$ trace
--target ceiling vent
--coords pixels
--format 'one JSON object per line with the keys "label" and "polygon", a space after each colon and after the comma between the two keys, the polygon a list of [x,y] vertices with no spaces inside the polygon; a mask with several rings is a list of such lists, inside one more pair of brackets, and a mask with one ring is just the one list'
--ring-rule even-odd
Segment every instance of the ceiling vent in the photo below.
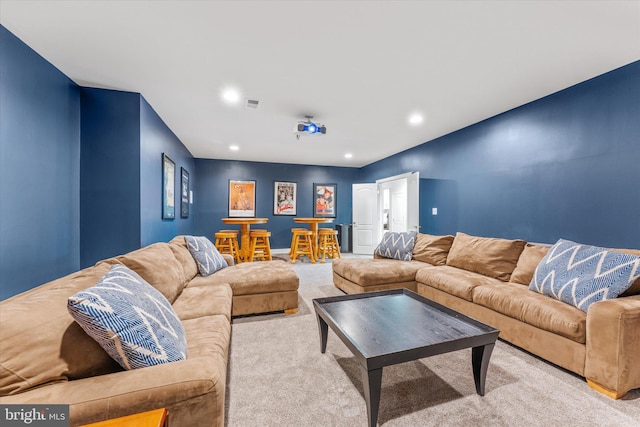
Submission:
{"label": "ceiling vent", "polygon": [[250,108],[257,109],[260,101],[256,100],[247,99],[246,102],[245,106],[246,108]]}

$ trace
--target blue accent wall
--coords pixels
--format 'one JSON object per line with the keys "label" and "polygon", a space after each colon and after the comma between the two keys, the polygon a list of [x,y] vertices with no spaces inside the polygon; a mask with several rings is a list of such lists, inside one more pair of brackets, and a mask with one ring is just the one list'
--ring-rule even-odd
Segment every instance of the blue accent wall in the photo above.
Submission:
{"label": "blue accent wall", "polygon": [[180,218],[179,209],[174,221],[162,221],[161,216],[161,156],[164,151],[176,162],[176,192],[179,188],[180,167],[186,167],[193,181],[196,173],[192,155],[140,94],[95,88],[81,88],[1,25],[0,28],[0,200],[0,299],[4,299],[95,263],[99,260],[124,253],[157,241],[167,241],[177,234],[192,234],[194,209],[188,219]]}
{"label": "blue accent wall", "polygon": [[[185,168],[189,174],[191,191],[195,188],[193,182],[196,176],[195,163],[193,156],[144,98],[140,95],[140,220],[141,224],[140,237],[140,244],[144,246],[152,243],[171,240],[175,235],[192,234],[194,221],[194,209],[190,206],[189,218],[181,218],[180,209],[181,168]],[[162,156],[164,152],[176,163],[175,186],[175,220],[163,220],[161,208],[162,204]]]}
{"label": "blue accent wall", "polygon": [[[421,227],[420,232],[436,235],[454,234],[458,227],[457,189],[457,183],[455,180],[437,179],[429,179],[421,178],[419,184],[420,209],[419,216],[419,222]],[[438,214],[434,216],[432,213],[432,207],[437,207]]]}
{"label": "blue accent wall", "polygon": [[81,178],[80,182],[81,194],[81,267],[93,265],[96,261],[131,251],[140,247],[140,118],[140,95],[136,93],[90,88],[81,88],[82,117],[81,144]]}
{"label": "blue accent wall", "polygon": [[[180,168],[185,166],[192,180],[195,176],[194,160],[192,155],[142,96],[136,93],[82,87],[82,128],[81,187],[81,266],[89,266],[102,259],[122,254],[159,241],[168,241],[178,234],[191,234],[193,226],[193,213],[187,218],[181,218],[179,208]],[[176,164],[175,189],[176,218],[172,220],[162,220],[162,156],[165,152]]]}
{"label": "blue accent wall", "polygon": [[0,27],[0,299],[4,299],[79,269],[79,220],[80,96],[78,86],[4,27]]}
{"label": "blue accent wall", "polygon": [[313,183],[337,183],[337,216],[331,224],[320,225],[331,228],[337,224],[352,222],[351,201],[352,185],[356,180],[358,169],[353,168],[316,166],[202,159],[195,159],[195,167],[197,171],[196,185],[197,191],[194,191],[194,204],[196,211],[194,234],[203,235],[213,239],[213,234],[221,229],[239,228],[237,226],[225,225],[220,219],[228,216],[228,192],[229,180],[256,180],[256,216],[269,218],[268,224],[258,227],[267,228],[273,233],[270,239],[272,248],[289,248],[291,239],[291,228],[307,225],[294,224],[293,216],[278,216],[273,214],[274,181],[297,182],[297,217],[313,217]]}
{"label": "blue accent wall", "polygon": [[[631,64],[367,166],[362,169],[202,159],[195,159],[140,94],[80,87],[0,25],[0,299],[4,299],[107,258],[159,241],[166,241],[178,234],[197,234],[212,237],[218,229],[231,228],[220,221],[228,215],[228,184],[230,179],[257,181],[257,216],[267,217],[273,248],[289,247],[293,216],[273,216],[273,181],[292,181],[298,183],[298,216],[312,216],[313,182],[338,184],[337,217],[332,225],[352,222],[350,185],[419,170],[422,232],[437,234],[464,232],[472,234],[553,243],[560,237],[603,246],[640,248],[640,61]],[[161,220],[161,153],[167,153],[176,163],[176,219]],[[180,167],[189,170],[194,199],[189,218],[180,218]],[[431,207],[438,207],[438,216],[431,215]]]}
{"label": "blue accent wall", "polygon": [[[369,165],[362,169],[361,180],[369,181],[410,171],[419,171],[426,188],[421,193],[421,232],[437,234],[463,232],[477,235],[524,239],[530,241],[553,243],[560,237],[584,243],[614,247],[640,248],[640,60],[633,63],[499,115]],[[438,216],[430,216],[431,207],[439,207]]]}

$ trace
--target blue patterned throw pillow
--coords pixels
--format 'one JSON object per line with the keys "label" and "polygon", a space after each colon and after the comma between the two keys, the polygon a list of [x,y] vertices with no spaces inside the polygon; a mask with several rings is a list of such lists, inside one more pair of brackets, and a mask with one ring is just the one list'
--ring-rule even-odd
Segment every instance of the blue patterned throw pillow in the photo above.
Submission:
{"label": "blue patterned throw pillow", "polygon": [[190,252],[197,264],[199,272],[202,276],[208,276],[223,268],[228,267],[227,263],[217,249],[209,239],[203,236],[185,236],[187,246]]}
{"label": "blue patterned throw pillow", "polygon": [[67,307],[70,314],[89,336],[96,340],[109,355],[127,370],[134,369],[186,359],[187,347],[185,333],[181,323],[168,300],[157,290],[150,285],[136,273],[125,266],[117,264],[111,267],[110,271],[101,278],[97,285],[79,292],[68,299]]}
{"label": "blue patterned throw pillow", "polygon": [[560,239],[547,253],[539,263],[529,287],[530,290],[546,295],[572,305],[586,312],[590,304],[604,300],[614,299],[627,290],[640,275],[640,257],[621,253],[600,247],[579,244],[571,241]]}
{"label": "blue patterned throw pillow", "polygon": [[374,251],[374,254],[382,257],[408,261],[412,260],[413,250],[416,240],[417,232],[413,231],[409,232],[389,232],[385,233],[381,241]]}

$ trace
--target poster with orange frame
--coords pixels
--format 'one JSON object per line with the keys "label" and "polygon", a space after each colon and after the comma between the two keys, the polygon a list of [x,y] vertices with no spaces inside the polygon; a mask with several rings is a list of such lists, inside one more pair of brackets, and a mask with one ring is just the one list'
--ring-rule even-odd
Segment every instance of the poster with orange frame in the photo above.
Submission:
{"label": "poster with orange frame", "polygon": [[256,181],[247,181],[229,180],[229,217],[247,217],[251,218],[256,216],[255,204],[256,198]]}

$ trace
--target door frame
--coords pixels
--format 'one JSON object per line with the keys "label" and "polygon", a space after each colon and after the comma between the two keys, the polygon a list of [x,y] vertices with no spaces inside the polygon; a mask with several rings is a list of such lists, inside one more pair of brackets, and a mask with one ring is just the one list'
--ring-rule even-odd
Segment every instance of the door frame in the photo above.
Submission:
{"label": "door frame", "polygon": [[378,221],[378,236],[381,238],[384,234],[381,211],[382,207],[381,199],[382,195],[380,189],[381,184],[387,183],[393,181],[403,179],[407,179],[407,192],[406,196],[407,206],[407,231],[419,231],[420,227],[419,220],[419,171],[409,172],[388,177],[376,180],[378,199],[377,213]]}

